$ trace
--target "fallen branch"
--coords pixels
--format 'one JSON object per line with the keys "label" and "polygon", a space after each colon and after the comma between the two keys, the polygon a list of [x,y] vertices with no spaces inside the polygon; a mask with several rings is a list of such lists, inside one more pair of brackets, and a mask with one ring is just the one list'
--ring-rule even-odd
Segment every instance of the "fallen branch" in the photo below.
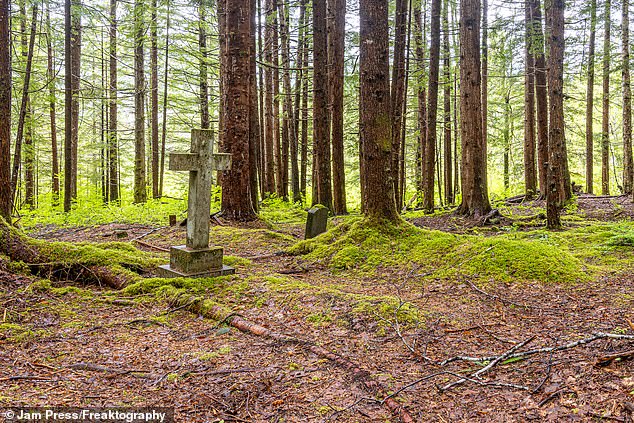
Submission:
{"label": "fallen branch", "polygon": [[[504,360],[510,357],[515,351],[531,342],[535,338],[535,334],[533,336],[522,342],[517,344],[511,348],[501,355],[490,361],[488,365],[477,371],[472,374],[471,377],[479,378],[483,374],[490,370],[498,364]],[[439,390],[442,392],[444,392],[469,380],[469,378],[463,377],[462,378],[446,385]]]}
{"label": "fallen branch", "polygon": [[[540,353],[555,352],[566,350],[590,343],[600,339],[634,340],[634,335],[616,334],[605,333],[599,332],[590,337],[571,342],[567,344],[555,347],[546,347],[514,353],[506,357],[506,359],[517,358],[524,357]],[[497,359],[499,356],[485,356],[481,357],[463,356],[455,356],[440,363],[441,367],[455,361],[480,362],[491,361]]]}

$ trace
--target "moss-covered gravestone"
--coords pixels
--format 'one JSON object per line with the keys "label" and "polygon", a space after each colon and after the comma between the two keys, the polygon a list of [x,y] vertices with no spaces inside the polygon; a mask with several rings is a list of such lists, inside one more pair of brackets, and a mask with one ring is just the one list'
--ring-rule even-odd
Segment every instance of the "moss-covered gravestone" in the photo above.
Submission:
{"label": "moss-covered gravestone", "polygon": [[312,208],[308,211],[305,234],[305,239],[309,239],[315,237],[320,234],[326,231],[328,215],[328,208],[321,206],[317,206]]}
{"label": "moss-covered gravestone", "polygon": [[208,129],[191,129],[191,152],[185,153],[170,153],[169,160],[169,169],[175,171],[189,171],[189,188],[186,244],[170,248],[170,264],[159,267],[160,273],[166,277],[206,277],[234,274],[236,269],[223,265],[223,248],[209,246],[209,227],[212,172],[219,170],[228,170],[231,166],[231,154],[213,154],[213,131]]}

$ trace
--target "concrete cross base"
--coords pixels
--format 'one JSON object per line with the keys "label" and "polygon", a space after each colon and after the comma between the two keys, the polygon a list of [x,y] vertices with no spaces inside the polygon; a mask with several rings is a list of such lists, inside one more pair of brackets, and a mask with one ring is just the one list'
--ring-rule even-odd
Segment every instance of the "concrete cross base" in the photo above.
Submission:
{"label": "concrete cross base", "polygon": [[204,271],[204,272],[189,274],[174,269],[169,265],[163,265],[158,267],[158,273],[160,277],[170,278],[181,277],[193,278],[214,277],[235,274],[235,268],[224,265],[218,269]]}
{"label": "concrete cross base", "polygon": [[223,265],[223,248],[217,247],[194,249],[181,245],[170,247],[170,265],[159,266],[159,271],[162,276],[169,277],[207,277],[234,274],[236,269]]}

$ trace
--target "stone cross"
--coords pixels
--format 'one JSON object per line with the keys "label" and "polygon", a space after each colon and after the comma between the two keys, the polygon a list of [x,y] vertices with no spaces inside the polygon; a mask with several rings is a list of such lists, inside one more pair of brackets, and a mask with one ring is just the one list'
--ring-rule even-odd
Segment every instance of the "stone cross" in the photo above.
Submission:
{"label": "stone cross", "polygon": [[222,264],[223,251],[221,247],[209,247],[209,228],[212,172],[220,170],[229,170],[231,166],[231,155],[224,153],[213,153],[213,131],[209,129],[191,129],[191,152],[174,152],[169,154],[169,170],[176,171],[189,171],[188,213],[187,220],[186,241],[185,245],[170,247],[170,265],[160,266],[161,273],[165,276],[172,277],[184,276],[189,277],[201,277],[214,276],[234,273],[234,269]]}

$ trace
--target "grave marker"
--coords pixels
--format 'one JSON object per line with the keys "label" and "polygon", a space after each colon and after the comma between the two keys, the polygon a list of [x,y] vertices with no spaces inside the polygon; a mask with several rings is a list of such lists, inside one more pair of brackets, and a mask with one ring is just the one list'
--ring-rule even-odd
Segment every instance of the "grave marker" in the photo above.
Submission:
{"label": "grave marker", "polygon": [[191,129],[191,151],[184,153],[179,152],[169,153],[169,170],[176,171],[189,171],[189,188],[186,245],[170,247],[170,264],[159,267],[161,274],[166,277],[207,277],[231,274],[235,273],[235,269],[222,264],[223,252],[222,247],[209,247],[209,223],[210,213],[212,172],[219,170],[229,170],[231,166],[231,155],[224,153],[213,153],[213,131],[209,129]]}
{"label": "grave marker", "polygon": [[324,207],[312,207],[308,212],[305,234],[305,239],[313,238],[322,233],[326,232],[327,223],[328,215],[328,209]]}

